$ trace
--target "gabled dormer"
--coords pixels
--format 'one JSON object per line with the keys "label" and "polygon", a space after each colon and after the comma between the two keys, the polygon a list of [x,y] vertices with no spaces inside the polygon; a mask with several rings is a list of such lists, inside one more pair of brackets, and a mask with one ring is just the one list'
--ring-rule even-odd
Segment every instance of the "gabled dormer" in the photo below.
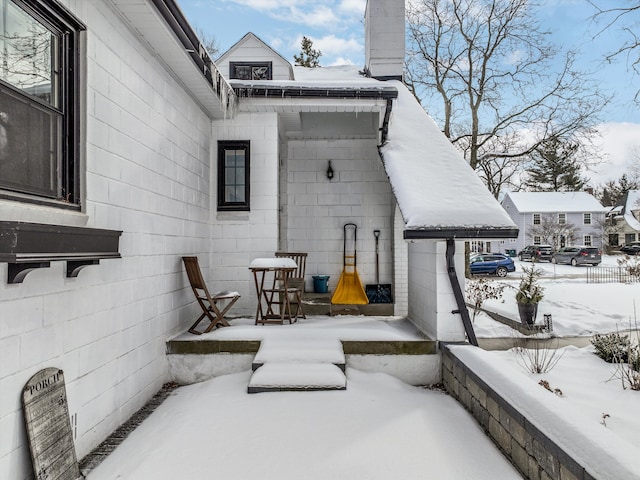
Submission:
{"label": "gabled dormer", "polygon": [[253,81],[274,80],[294,80],[293,68],[290,62],[250,31],[236,43],[215,62],[222,74],[229,80]]}

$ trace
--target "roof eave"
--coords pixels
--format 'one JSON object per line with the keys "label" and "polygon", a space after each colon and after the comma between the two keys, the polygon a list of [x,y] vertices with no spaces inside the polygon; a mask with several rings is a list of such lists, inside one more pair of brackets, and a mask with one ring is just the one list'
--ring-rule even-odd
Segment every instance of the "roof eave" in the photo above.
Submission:
{"label": "roof eave", "polygon": [[440,228],[406,229],[403,233],[403,238],[407,240],[428,239],[437,240],[456,239],[460,240],[471,239],[502,239],[517,238],[519,232],[518,228],[500,227],[444,227]]}
{"label": "roof eave", "polygon": [[247,98],[286,98],[343,99],[347,98],[358,99],[369,99],[380,100],[393,99],[397,98],[398,94],[397,90],[392,87],[349,87],[341,88],[326,86],[297,86],[293,85],[287,86],[278,85],[250,84],[241,83],[232,81],[231,84],[237,96]]}
{"label": "roof eave", "polygon": [[169,69],[211,118],[224,118],[234,110],[237,100],[233,91],[212,62],[208,54],[177,4],[175,0],[110,0],[113,7],[131,26],[136,33],[147,43],[155,54]]}

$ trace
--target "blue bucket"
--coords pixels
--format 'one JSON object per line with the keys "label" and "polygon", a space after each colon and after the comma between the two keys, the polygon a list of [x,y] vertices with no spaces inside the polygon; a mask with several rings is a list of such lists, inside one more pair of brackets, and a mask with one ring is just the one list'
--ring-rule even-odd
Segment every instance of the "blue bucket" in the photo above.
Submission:
{"label": "blue bucket", "polygon": [[330,276],[313,276],[314,292],[315,293],[328,293],[328,283]]}

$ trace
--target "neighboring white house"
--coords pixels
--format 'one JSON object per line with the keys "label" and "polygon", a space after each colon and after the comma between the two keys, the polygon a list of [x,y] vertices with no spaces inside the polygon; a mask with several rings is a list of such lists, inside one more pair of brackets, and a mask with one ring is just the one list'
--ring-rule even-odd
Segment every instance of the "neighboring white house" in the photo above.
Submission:
{"label": "neighboring white house", "polygon": [[549,244],[557,248],[570,245],[603,246],[604,218],[606,210],[593,195],[586,192],[507,192],[502,200],[501,204],[519,229],[519,234],[516,240],[507,241],[503,244],[505,249],[514,249],[518,251],[527,245]]}
{"label": "neighboring white house", "polygon": [[[0,71],[0,478],[25,479],[32,476],[19,395],[29,377],[44,367],[56,367],[64,370],[77,453],[81,459],[151,398],[169,378],[165,342],[191,325],[198,312],[181,263],[182,255],[197,255],[211,287],[230,288],[243,294],[233,313],[254,315],[256,299],[248,266],[253,257],[271,256],[277,250],[308,251],[307,275],[324,274],[337,280],[342,268],[342,227],[346,221],[358,224],[358,270],[364,283],[375,283],[373,229],[380,229],[380,282],[394,284],[396,315],[405,315],[434,340],[461,341],[473,331],[463,327],[464,239],[515,237],[516,226],[401,82],[404,53],[404,0],[371,0],[366,10],[366,77],[351,67],[298,69],[250,33],[221,58],[219,67],[212,63],[174,0],[29,1],[0,0],[0,9],[9,13],[0,26],[5,37],[39,39],[7,46],[18,68]],[[329,161],[335,175],[328,179]]]}
{"label": "neighboring white house", "polygon": [[630,243],[634,241],[640,241],[640,190],[629,190],[621,199],[618,205],[610,209],[607,214],[608,224],[611,230],[608,234],[608,245],[612,247],[622,246]]}

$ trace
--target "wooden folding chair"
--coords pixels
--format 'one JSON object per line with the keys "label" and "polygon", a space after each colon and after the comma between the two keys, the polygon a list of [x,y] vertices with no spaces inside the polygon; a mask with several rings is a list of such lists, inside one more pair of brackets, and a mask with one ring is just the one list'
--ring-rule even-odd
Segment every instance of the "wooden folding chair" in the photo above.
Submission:
{"label": "wooden folding chair", "polygon": [[[200,269],[197,257],[182,257],[190,284],[197,301],[202,310],[202,313],[193,325],[188,330],[190,333],[199,335],[210,331],[219,326],[229,326],[229,323],[223,318],[227,312],[240,297],[237,292],[223,291],[211,295],[208,290]],[[198,325],[206,316],[211,322],[203,332],[200,332],[195,329]],[[218,306],[218,302],[227,303],[221,310]]]}
{"label": "wooden folding chair", "polygon": [[302,299],[305,287],[305,276],[307,253],[295,252],[286,252],[281,251],[275,252],[275,256],[281,258],[291,258],[296,262],[297,268],[288,278],[289,293],[291,297],[289,301],[290,306],[295,307],[295,319],[299,316],[306,319],[302,306]]}

